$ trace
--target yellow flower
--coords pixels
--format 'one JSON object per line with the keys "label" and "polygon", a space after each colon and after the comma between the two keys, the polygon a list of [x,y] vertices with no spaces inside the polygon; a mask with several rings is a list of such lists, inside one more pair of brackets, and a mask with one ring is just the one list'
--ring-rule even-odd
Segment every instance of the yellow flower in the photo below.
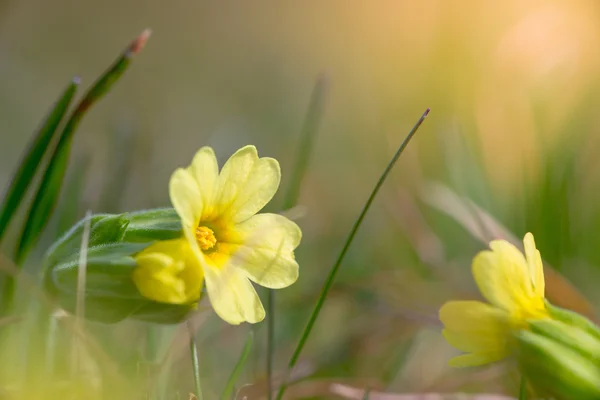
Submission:
{"label": "yellow flower", "polygon": [[[300,243],[301,231],[295,223],[280,215],[267,213],[257,214],[273,197],[280,183],[280,170],[278,162],[271,158],[259,158],[255,146],[246,146],[234,153],[220,171],[213,150],[208,147],[200,148],[189,167],[177,169],[172,175],[169,186],[171,201],[181,220],[184,233],[184,239],[170,241],[157,250],[158,243],[149,247],[137,257],[139,275],[145,278],[135,281],[142,294],[157,301],[180,304],[196,300],[200,297],[201,284],[197,284],[198,277],[204,277],[209,298],[216,313],[223,319],[232,324],[244,322],[256,323],[264,318],[265,312],[260,300],[250,281],[269,288],[284,288],[295,282],[298,276],[298,265],[294,257],[294,250]],[[179,251],[182,264],[165,262],[154,253],[162,253],[174,257]],[[149,255],[153,257],[148,265],[143,257]],[[152,265],[170,265],[162,270]]]}
{"label": "yellow flower", "polygon": [[510,336],[514,330],[528,327],[528,320],[546,319],[549,315],[545,305],[543,266],[541,256],[535,245],[532,233],[527,233],[524,238],[525,256],[513,245],[503,240],[495,240],[490,243],[491,251],[482,251],[473,259],[472,272],[475,280],[482,294],[490,304],[477,301],[449,301],[440,308],[440,318],[445,327],[443,333],[446,339],[451,345],[467,354],[453,358],[449,363],[454,366],[476,366],[500,360],[509,354]]}

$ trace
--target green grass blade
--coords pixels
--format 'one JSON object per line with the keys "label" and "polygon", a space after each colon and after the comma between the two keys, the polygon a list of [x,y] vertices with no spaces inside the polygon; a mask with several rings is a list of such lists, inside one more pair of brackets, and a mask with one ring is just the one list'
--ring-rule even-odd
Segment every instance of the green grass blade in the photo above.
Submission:
{"label": "green grass blade", "polygon": [[321,122],[329,85],[329,81],[327,75],[322,75],[318,77],[312,93],[307,113],[303,125],[300,137],[301,141],[299,145],[299,154],[296,160],[296,165],[292,171],[293,175],[283,201],[283,210],[289,209],[295,206],[297,201],[313,148],[317,132]]}
{"label": "green grass blade", "polygon": [[189,336],[189,345],[194,377],[195,395],[197,400],[203,400],[201,385],[199,365],[199,359],[197,345],[195,339],[195,332],[193,328],[192,323],[188,320],[186,323],[188,328]]}
{"label": "green grass blade", "polygon": [[66,88],[42,124],[29,146],[28,150],[25,154],[7,190],[0,212],[0,242],[18,207],[22,202],[26,192],[37,170],[44,155],[50,144],[59,125],[69,106],[79,84],[79,78],[74,78]]}
{"label": "green grass blade", "polygon": [[519,396],[518,400],[527,400],[527,384],[525,376],[522,376],[521,379],[520,383]]}
{"label": "green grass blade", "polygon": [[378,192],[406,147],[430,111],[428,108],[408,134],[389,163],[376,184],[351,230],[349,235],[336,261],[331,269],[322,289],[316,305],[303,332],[291,359],[288,365],[288,371],[277,395],[277,400],[282,399],[287,387],[287,375],[295,366],[317,318],[321,310],[327,296],[332,286],[338,271],[345,256],[352,243],[355,236]]}
{"label": "green grass blade", "polygon": [[227,382],[224,390],[221,396],[221,400],[230,400],[236,383],[241,373],[252,348],[254,336],[253,331],[250,331],[247,338],[239,358]]}
{"label": "green grass blade", "polygon": [[104,96],[123,74],[129,66],[134,55],[142,49],[149,36],[149,31],[145,31],[137,37],[115,62],[96,82],[89,90],[74,110],[64,128],[44,174],[40,185],[29,211],[27,220],[21,235],[15,257],[17,264],[21,264],[29,251],[36,241],[48,221],[57,202],[67,168],[68,161],[72,139],[76,129],[89,108]]}
{"label": "green grass blade", "polygon": [[[329,83],[326,75],[321,75],[317,80],[312,93],[307,113],[303,125],[300,137],[299,154],[296,160],[296,164],[292,172],[293,174],[283,201],[282,209],[286,210],[295,206],[297,201],[313,148],[313,144],[320,124]],[[267,296],[267,371],[268,399],[272,399],[273,387],[273,361],[275,346],[275,291],[269,288]]]}

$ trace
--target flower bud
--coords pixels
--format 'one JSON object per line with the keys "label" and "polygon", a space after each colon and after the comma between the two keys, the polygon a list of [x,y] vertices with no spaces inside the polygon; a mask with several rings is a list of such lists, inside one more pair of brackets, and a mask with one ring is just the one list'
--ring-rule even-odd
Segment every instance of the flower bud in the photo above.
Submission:
{"label": "flower bud", "polygon": [[600,365],[596,362],[600,356],[600,340],[581,326],[573,325],[557,320],[546,319],[531,322],[528,330],[521,330],[516,334],[517,344],[517,353],[520,369],[534,389],[541,395],[547,396],[557,399],[578,399],[583,400],[600,398]]}
{"label": "flower bud", "polygon": [[[79,222],[56,242],[47,253],[45,265],[44,285],[47,290],[66,311],[74,312],[78,295],[85,297],[85,318],[106,323],[114,323],[127,318],[131,318],[160,323],[180,323],[196,306],[199,294],[191,301],[178,304],[165,304],[143,295],[134,282],[135,271],[140,271],[137,255],[150,246],[155,247],[166,240],[181,237],[181,223],[173,209],[158,209],[119,215],[100,214],[92,216]],[[78,279],[83,231],[89,222],[89,238],[87,246],[84,294],[78,294]],[[154,275],[168,276],[170,270],[152,271]]]}

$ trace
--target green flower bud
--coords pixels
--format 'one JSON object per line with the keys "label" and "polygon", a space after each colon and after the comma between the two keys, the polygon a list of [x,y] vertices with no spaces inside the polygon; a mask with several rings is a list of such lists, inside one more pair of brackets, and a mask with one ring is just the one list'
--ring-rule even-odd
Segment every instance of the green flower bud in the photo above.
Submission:
{"label": "green flower bud", "polygon": [[180,219],[173,209],[157,209],[119,215],[98,214],[79,222],[56,242],[47,253],[45,266],[44,285],[47,290],[65,310],[74,313],[78,295],[77,290],[83,231],[89,221],[90,232],[87,250],[85,285],[84,289],[85,303],[85,318],[107,323],[116,323],[128,317],[151,322],[168,324],[181,322],[192,311],[196,308],[197,301],[189,304],[166,304],[157,302],[143,296],[139,291],[132,278],[137,267],[136,255],[156,241],[178,238],[182,236]]}
{"label": "green flower bud", "polygon": [[558,400],[565,399],[573,399],[588,400],[600,398],[600,366],[597,361],[600,356],[600,340],[585,329],[576,325],[570,325],[561,321],[548,319],[530,322],[530,330],[523,330],[516,333],[517,345],[517,353],[520,369],[534,389],[541,395],[552,397]]}
{"label": "green flower bud", "polygon": [[[131,275],[136,266],[135,261],[132,256],[150,244],[130,243],[112,243],[88,248],[86,267],[86,295],[93,296],[101,296],[115,298],[142,298],[131,279]],[[58,292],[72,294],[76,294],[79,269],[79,254],[74,254],[52,267],[47,276],[51,288]]]}

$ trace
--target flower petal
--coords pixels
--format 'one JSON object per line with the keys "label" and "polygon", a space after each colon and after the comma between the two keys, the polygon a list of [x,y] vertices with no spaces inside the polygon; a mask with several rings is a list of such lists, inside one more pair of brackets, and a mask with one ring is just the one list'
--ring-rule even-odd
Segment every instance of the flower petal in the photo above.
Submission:
{"label": "flower petal", "polygon": [[138,261],[139,267],[134,270],[132,278],[140,293],[147,298],[159,302],[174,304],[180,304],[185,302],[184,283],[180,280],[176,278],[176,274],[182,269],[183,265],[173,264],[172,258],[164,254],[149,254],[138,257]]}
{"label": "flower petal", "polygon": [[298,279],[298,264],[294,257],[294,249],[299,245],[301,238],[301,229],[293,222],[282,215],[265,213],[256,215],[235,226],[236,233],[243,238],[243,242],[231,256],[230,262],[247,273],[248,278],[262,286],[277,289],[289,286]]}
{"label": "flower petal", "polygon": [[256,323],[262,321],[265,316],[265,311],[259,298],[255,290],[250,282],[242,271],[234,267],[229,266],[224,268],[212,267],[208,267],[205,272],[206,286],[212,307],[220,318],[233,325],[237,325],[243,322]]}
{"label": "flower petal", "polygon": [[536,247],[533,235],[528,232],[524,238],[524,247],[529,270],[534,289],[535,295],[543,298],[545,295],[545,284],[542,259],[539,251]]}
{"label": "flower petal", "polygon": [[183,225],[188,228],[197,226],[201,216],[203,208],[202,198],[198,184],[195,178],[189,170],[179,168],[172,174],[169,184],[169,188],[170,198],[173,206],[182,220]]}
{"label": "flower petal", "polygon": [[185,304],[199,299],[203,282],[203,272],[186,239],[176,239],[156,242],[135,256],[137,266],[133,273],[132,278],[138,289],[143,296],[158,302],[174,304]]}
{"label": "flower petal", "polygon": [[449,344],[462,351],[469,352],[500,352],[505,351],[507,338],[510,330],[509,317],[506,312],[485,303],[474,301],[449,301],[442,306],[439,313],[440,319],[445,327],[443,333]]}
{"label": "flower petal", "polygon": [[259,158],[255,146],[245,146],[232,155],[225,164],[219,176],[215,196],[215,206],[219,208],[219,213],[236,223],[242,222],[258,212],[272,199],[279,186],[281,174],[279,164],[274,158]]}
{"label": "flower petal", "polygon": [[192,174],[196,181],[202,201],[203,207],[203,219],[205,215],[209,215],[213,213],[212,206],[213,208],[212,201],[214,197],[214,192],[217,182],[219,171],[217,160],[213,149],[209,147],[202,147],[195,155],[190,166],[188,167],[188,171]]}
{"label": "flower petal", "polygon": [[472,272],[475,280],[483,296],[494,305],[509,311],[517,311],[533,297],[533,291],[527,263],[523,255],[515,246],[504,240],[495,240],[490,243],[491,251],[482,251],[473,259]]}

